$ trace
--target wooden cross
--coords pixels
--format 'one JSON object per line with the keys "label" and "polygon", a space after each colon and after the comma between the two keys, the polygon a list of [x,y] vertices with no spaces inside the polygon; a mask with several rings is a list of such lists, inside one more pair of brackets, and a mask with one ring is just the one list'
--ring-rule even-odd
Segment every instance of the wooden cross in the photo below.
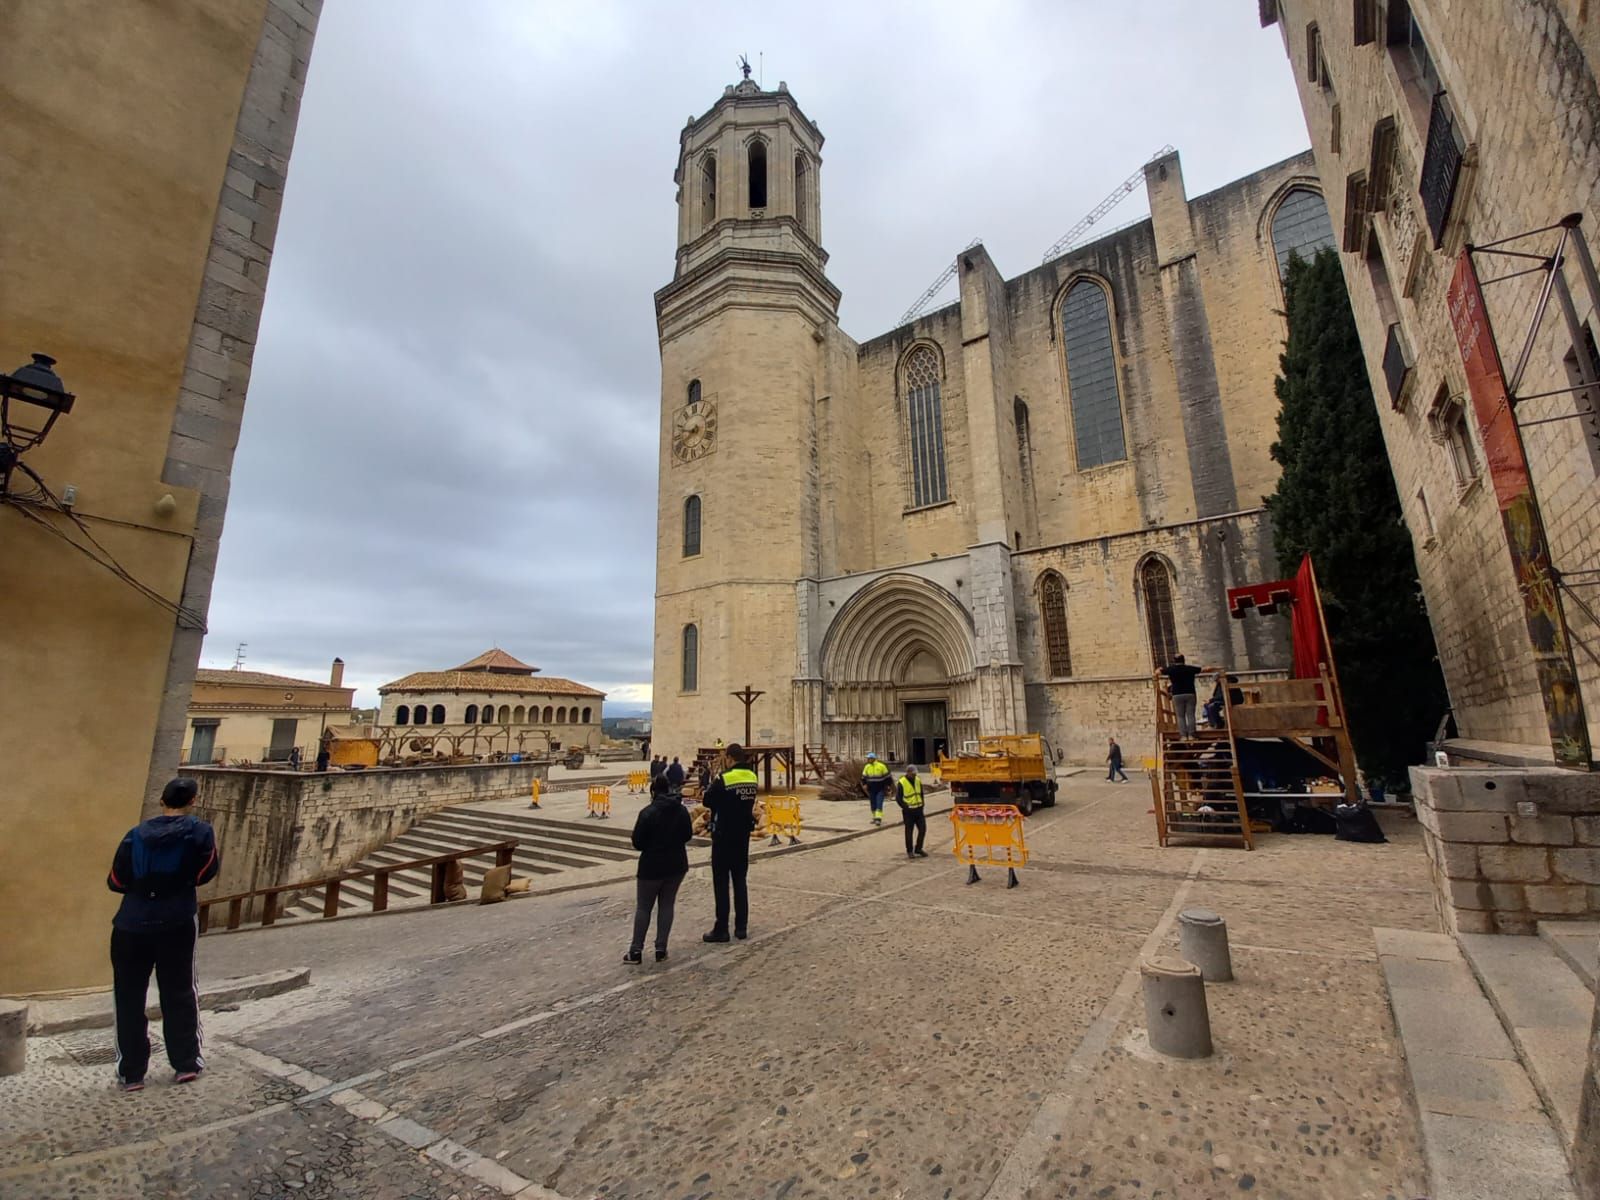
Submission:
{"label": "wooden cross", "polygon": [[753,690],[748,683],[742,691],[730,693],[736,698],[741,700],[745,707],[745,737],[744,744],[747,748],[751,743],[751,711],[754,701],[766,693],[762,691]]}

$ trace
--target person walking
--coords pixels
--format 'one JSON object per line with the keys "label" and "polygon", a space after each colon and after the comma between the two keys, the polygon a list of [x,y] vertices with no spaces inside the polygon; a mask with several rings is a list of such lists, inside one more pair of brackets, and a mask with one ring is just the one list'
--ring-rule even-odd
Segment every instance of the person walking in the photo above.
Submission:
{"label": "person walking", "polygon": [[198,789],[194,779],[177,778],[166,784],[161,797],[161,813],[130,830],[117,848],[106,882],[109,889],[124,896],[113,922],[110,950],[114,981],[113,991],[118,1085],[127,1092],[143,1090],[150,1056],[146,1002],[152,969],[156,977],[167,1057],[179,1084],[194,1082],[204,1068],[195,959],[198,930],[196,888],[216,877],[221,863],[212,827],[189,812]]}
{"label": "person walking", "polygon": [[736,742],[725,747],[729,766],[711,781],[705,792],[703,804],[711,811],[712,871],[715,902],[715,924],[702,940],[709,943],[729,942],[730,888],[732,893],[733,936],[743,940],[748,934],[748,908],[747,875],[750,836],[755,824],[754,814],[758,788],[758,777],[748,765],[743,747]]}
{"label": "person walking", "polygon": [[686,779],[686,772],[678,757],[674,756],[670,765],[665,768],[664,777],[674,791],[680,791]]}
{"label": "person walking", "polygon": [[1159,671],[1168,679],[1180,737],[1193,738],[1196,733],[1195,713],[1196,709],[1196,677],[1212,668],[1195,667],[1186,663],[1184,654],[1175,654],[1173,662]]}
{"label": "person walking", "polygon": [[633,965],[641,964],[644,942],[654,908],[656,921],[655,960],[659,962],[668,958],[668,943],[674,919],[676,896],[688,869],[686,846],[693,836],[692,821],[665,776],[652,780],[649,804],[639,812],[632,833],[632,844],[640,853],[636,882],[636,906],[631,944],[623,962]]}
{"label": "person walking", "polygon": [[862,772],[862,784],[868,795],[872,823],[876,826],[882,825],[885,796],[892,781],[890,768],[878,758],[875,753],[869,751]]}
{"label": "person walking", "polygon": [[650,779],[652,783],[663,775],[666,766],[664,757],[658,756],[652,756],[650,766]]}
{"label": "person walking", "polygon": [[1118,775],[1123,783],[1129,781],[1128,777],[1123,769],[1123,761],[1122,750],[1114,737],[1110,737],[1107,759],[1109,766],[1107,781],[1118,781]]}
{"label": "person walking", "polygon": [[[907,765],[903,776],[897,783],[897,800],[901,809],[907,860],[928,856],[923,848],[927,829],[922,785],[914,765]],[[913,847],[913,834],[916,842]]]}

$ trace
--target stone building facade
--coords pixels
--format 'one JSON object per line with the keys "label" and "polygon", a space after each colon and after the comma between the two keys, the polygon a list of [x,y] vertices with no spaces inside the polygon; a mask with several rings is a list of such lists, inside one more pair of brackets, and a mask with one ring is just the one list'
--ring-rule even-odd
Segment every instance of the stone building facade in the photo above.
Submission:
{"label": "stone building facade", "polygon": [[597,749],[602,739],[602,706],[606,693],[570,680],[536,674],[537,670],[499,649],[492,649],[452,670],[414,673],[380,687],[380,725],[396,728],[450,726],[454,732],[479,727],[509,731],[510,745],[531,750],[558,749],[577,745]]}
{"label": "stone building facade", "polygon": [[221,765],[226,762],[286,761],[296,748],[307,766],[315,762],[324,729],[348,727],[352,723],[354,690],[343,685],[344,662],[335,658],[327,682],[318,682],[241,669],[198,669],[190,699],[182,761],[187,766]]}
{"label": "stone building facade", "polygon": [[[1600,242],[1600,101],[1594,69],[1600,19],[1573,0],[1261,0],[1262,23],[1276,23],[1297,81],[1364,346],[1456,722],[1465,739],[1512,744],[1548,762],[1550,737],[1536,664],[1448,304],[1447,290],[1463,250],[1540,230],[1576,212],[1591,245]],[[1555,567],[1575,583],[1600,566],[1600,428],[1574,417],[1593,402],[1570,392],[1521,402],[1517,416]],[[1600,593],[1581,585],[1568,590],[1564,606],[1592,743],[1600,738],[1600,627],[1584,609],[1600,610]],[[1518,392],[1527,396],[1567,389],[1576,381],[1578,351],[1554,302],[1536,331]],[[1507,374],[1514,373],[1542,279],[1537,274],[1485,286],[1483,292]],[[1564,265],[1581,323],[1594,335],[1595,317],[1575,259]],[[1478,273],[1486,282],[1532,262],[1479,257]],[[1558,231],[1512,244],[1512,250],[1549,254]]]}
{"label": "stone building facade", "polygon": [[[279,215],[321,0],[173,0],[160,4],[99,4],[84,0],[0,5],[0,370],[12,370],[36,351],[52,355],[77,404],[24,459],[58,498],[75,488],[70,514],[16,477],[0,517],[0,655],[14,684],[0,692],[0,720],[22,752],[7,765],[8,802],[0,811],[0,912],[41,916],[11,923],[0,943],[0,993],[90,987],[110,981],[104,938],[117,899],[102,886],[107,857],[121,833],[147,810],[179,763]],[[90,560],[102,552],[148,592]]]}
{"label": "stone building facade", "polygon": [[656,746],[674,754],[743,734],[743,707],[731,692],[756,687],[752,735],[762,743],[825,743],[835,754],[884,753],[922,761],[984,733],[1038,730],[1070,758],[1098,760],[1111,733],[1136,755],[1153,744],[1152,670],[1174,652],[1246,672],[1287,666],[1287,638],[1281,624],[1229,620],[1224,589],[1276,575],[1263,498],[1276,487],[1274,378],[1284,333],[1280,263],[1334,240],[1310,154],[1275,164],[1204,196],[1188,197],[1176,153],[1145,168],[1152,217],[1007,280],[980,245],[958,256],[959,301],[862,343],[841,331],[821,237],[821,133],[782,84],[769,93],[746,79],[683,129],[677,173],[679,218],[676,277],[656,294],[662,374],[654,708]]}

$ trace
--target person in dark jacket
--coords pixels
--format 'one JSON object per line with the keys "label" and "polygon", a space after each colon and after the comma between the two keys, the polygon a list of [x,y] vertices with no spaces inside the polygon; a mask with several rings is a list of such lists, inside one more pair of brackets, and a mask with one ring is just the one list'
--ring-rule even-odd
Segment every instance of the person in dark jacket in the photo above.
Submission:
{"label": "person in dark jacket", "polygon": [[661,777],[665,769],[665,758],[658,756],[652,756],[650,764],[650,777],[652,782]]}
{"label": "person in dark jacket", "polygon": [[666,767],[664,777],[674,790],[680,790],[686,779],[686,772],[678,757],[674,756],[670,765]]}
{"label": "person in dark jacket", "polygon": [[624,962],[639,965],[653,907],[656,912],[655,958],[657,962],[667,959],[669,938],[674,918],[676,895],[688,869],[686,847],[693,835],[691,818],[664,776],[660,776],[651,783],[651,801],[638,815],[632,834],[632,844],[640,853],[637,875],[637,898],[632,940]]}
{"label": "person in dark jacket", "polygon": [[1109,740],[1109,748],[1106,760],[1108,764],[1107,782],[1117,781],[1120,775],[1120,781],[1125,782],[1129,781],[1128,777],[1123,769],[1123,757],[1121,748],[1113,736]]}
{"label": "person in dark jacket", "polygon": [[150,974],[155,971],[167,1056],[180,1084],[194,1081],[203,1069],[195,956],[198,933],[196,888],[216,877],[221,863],[212,826],[189,813],[198,787],[192,779],[176,778],[167,784],[161,796],[162,812],[130,830],[118,847],[107,880],[109,889],[124,896],[114,920],[111,940],[118,1081],[125,1091],[142,1090],[151,1052],[145,1010]]}
{"label": "person in dark jacket", "polygon": [[705,942],[724,943],[729,942],[730,888],[733,902],[734,936],[742,940],[748,935],[748,895],[746,882],[750,836],[754,828],[758,778],[748,765],[744,751],[737,742],[725,748],[730,767],[711,780],[704,793],[704,803],[711,812],[712,868],[716,914],[714,928],[702,937]]}

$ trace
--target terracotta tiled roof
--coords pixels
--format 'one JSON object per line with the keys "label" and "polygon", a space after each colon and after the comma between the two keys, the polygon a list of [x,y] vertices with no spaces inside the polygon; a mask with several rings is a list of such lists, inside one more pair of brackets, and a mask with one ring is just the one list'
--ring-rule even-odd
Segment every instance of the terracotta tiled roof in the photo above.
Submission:
{"label": "terracotta tiled roof", "polygon": [[331,686],[325,681],[311,681],[252,671],[227,669],[209,669],[201,668],[196,671],[196,682],[211,684],[235,684],[279,686],[292,688],[315,687],[325,688]]}
{"label": "terracotta tiled roof", "polygon": [[456,668],[457,671],[485,671],[535,674],[538,669],[522,662],[496,647],[488,650]]}
{"label": "terracotta tiled roof", "polygon": [[380,695],[399,692],[475,691],[535,695],[583,695],[603,697],[605,693],[570,680],[554,677],[495,673],[487,670],[468,671],[459,669],[450,671],[416,672],[378,688]]}

